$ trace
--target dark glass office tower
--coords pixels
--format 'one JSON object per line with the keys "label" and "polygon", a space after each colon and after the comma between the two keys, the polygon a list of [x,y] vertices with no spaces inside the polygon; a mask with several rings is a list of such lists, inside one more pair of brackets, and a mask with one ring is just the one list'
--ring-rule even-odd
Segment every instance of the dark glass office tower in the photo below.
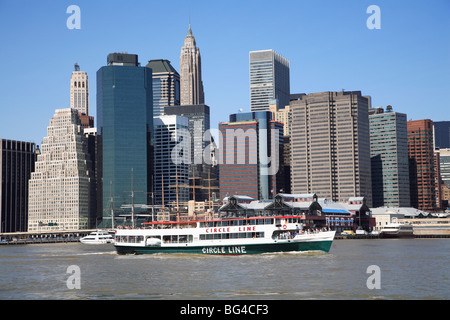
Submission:
{"label": "dark glass office tower", "polygon": [[27,231],[28,213],[28,186],[31,173],[35,170],[36,152],[36,148],[35,143],[10,140],[4,139],[0,139],[0,229],[0,233],[17,232],[22,232]]}
{"label": "dark glass office tower", "polygon": [[436,121],[432,123],[434,124],[434,125],[435,147],[442,149],[445,148],[450,148],[450,121]]}
{"label": "dark glass office tower", "polygon": [[[102,196],[98,204],[102,213],[104,226],[110,225],[111,219],[104,219],[110,216],[111,210],[111,194],[114,201],[114,208],[119,208],[123,205],[130,205],[132,201],[131,193],[134,189],[134,205],[147,205],[152,186],[152,142],[153,120],[152,73],[150,68],[140,66],[137,55],[116,53],[108,55],[108,65],[99,69],[97,73],[97,124],[99,147],[99,173],[101,177],[97,193]],[[129,214],[131,210],[127,209],[124,213]]]}

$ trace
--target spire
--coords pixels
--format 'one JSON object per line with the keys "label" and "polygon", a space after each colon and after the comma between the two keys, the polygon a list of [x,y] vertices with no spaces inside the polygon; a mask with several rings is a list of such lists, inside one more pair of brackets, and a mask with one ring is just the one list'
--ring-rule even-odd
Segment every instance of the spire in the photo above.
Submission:
{"label": "spire", "polygon": [[193,33],[192,32],[190,23],[189,22],[189,27],[188,32],[186,36],[187,37],[193,37]]}

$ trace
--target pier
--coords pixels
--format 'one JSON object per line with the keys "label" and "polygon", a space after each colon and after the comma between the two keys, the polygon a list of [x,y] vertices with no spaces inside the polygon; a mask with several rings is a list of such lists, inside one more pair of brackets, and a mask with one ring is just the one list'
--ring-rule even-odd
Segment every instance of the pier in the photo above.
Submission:
{"label": "pier", "polygon": [[4,233],[0,233],[0,245],[25,244],[59,243],[79,242],[79,239],[97,230],[98,229],[87,229],[83,230],[68,230],[60,231],[38,232],[26,232]]}

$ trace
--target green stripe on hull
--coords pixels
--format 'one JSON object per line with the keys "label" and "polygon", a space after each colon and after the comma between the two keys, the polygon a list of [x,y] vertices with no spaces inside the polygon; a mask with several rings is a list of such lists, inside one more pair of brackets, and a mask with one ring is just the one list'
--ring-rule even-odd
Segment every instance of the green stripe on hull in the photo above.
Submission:
{"label": "green stripe on hull", "polygon": [[328,252],[333,241],[329,241],[303,242],[291,242],[264,244],[231,245],[203,246],[169,247],[154,247],[150,246],[146,247],[136,246],[116,246],[117,254],[141,254],[164,253],[179,253],[229,255],[256,254],[281,252],[300,251],[321,251]]}

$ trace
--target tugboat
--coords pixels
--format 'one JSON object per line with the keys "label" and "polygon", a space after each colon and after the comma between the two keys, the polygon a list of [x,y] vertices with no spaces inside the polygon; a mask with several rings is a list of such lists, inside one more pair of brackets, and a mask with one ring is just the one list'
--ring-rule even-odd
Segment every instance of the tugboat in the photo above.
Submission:
{"label": "tugboat", "polygon": [[328,253],[335,235],[335,231],[303,229],[303,220],[306,216],[293,215],[291,216],[257,216],[241,218],[225,218],[210,220],[201,220],[169,222],[170,221],[144,223],[142,229],[116,229],[115,242],[115,247],[118,254],[182,253],[214,255],[238,255],[298,251],[320,251]]}

